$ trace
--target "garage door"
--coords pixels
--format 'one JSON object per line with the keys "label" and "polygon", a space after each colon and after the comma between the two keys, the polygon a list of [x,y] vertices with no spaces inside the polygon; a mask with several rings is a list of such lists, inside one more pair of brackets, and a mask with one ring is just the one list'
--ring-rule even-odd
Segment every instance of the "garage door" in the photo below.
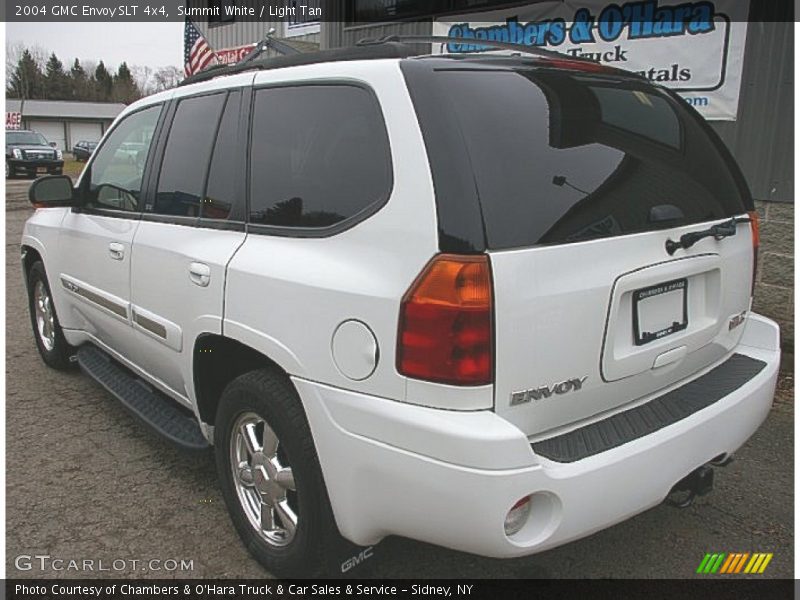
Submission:
{"label": "garage door", "polygon": [[64,150],[66,146],[63,122],[57,121],[41,121],[31,120],[29,123],[29,128],[42,134],[46,138],[48,142],[55,142],[60,150]]}
{"label": "garage door", "polygon": [[102,136],[102,128],[100,123],[87,123],[70,121],[70,139],[68,140],[70,150],[79,141],[99,141]]}

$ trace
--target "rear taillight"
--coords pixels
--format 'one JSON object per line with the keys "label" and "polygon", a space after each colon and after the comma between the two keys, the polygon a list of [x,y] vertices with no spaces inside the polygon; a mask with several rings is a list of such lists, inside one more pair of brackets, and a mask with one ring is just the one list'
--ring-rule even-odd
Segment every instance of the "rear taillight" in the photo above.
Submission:
{"label": "rear taillight", "polygon": [[748,214],[750,218],[753,253],[753,265],[752,276],[751,295],[755,293],[755,288],[757,271],[758,251],[760,242],[759,223],[758,211],[749,211]]}
{"label": "rear taillight", "polygon": [[403,298],[400,311],[397,354],[397,369],[403,375],[435,382],[457,385],[481,385],[491,383],[493,378],[493,345],[492,290],[489,260],[487,255],[458,255],[440,254],[428,264]]}

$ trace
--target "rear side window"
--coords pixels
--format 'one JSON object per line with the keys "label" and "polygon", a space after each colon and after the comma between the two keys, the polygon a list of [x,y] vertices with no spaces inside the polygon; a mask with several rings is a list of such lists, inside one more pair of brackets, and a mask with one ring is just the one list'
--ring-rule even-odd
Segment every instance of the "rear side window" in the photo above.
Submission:
{"label": "rear side window", "polygon": [[[515,70],[447,71],[435,74],[436,87],[445,104],[440,109],[454,112],[469,165],[462,170],[472,177],[479,199],[488,248],[504,249],[543,244],[557,244],[633,233],[722,218],[746,212],[747,201],[728,163],[707,133],[683,105],[656,87],[634,80],[563,71],[519,69]],[[436,132],[424,131],[430,152],[429,136]]]}
{"label": "rear side window", "polygon": [[206,167],[209,163],[213,143],[226,95],[225,93],[187,98],[179,102],[169,133],[165,150],[154,205],[145,207],[145,212],[163,215],[198,217],[200,213],[201,197],[205,181]]}
{"label": "rear side window", "polygon": [[392,183],[389,143],[381,112],[374,95],[364,88],[346,85],[305,85],[260,89],[255,94],[251,142],[249,219],[251,223],[276,227],[321,230],[366,215],[382,205],[388,197]]}

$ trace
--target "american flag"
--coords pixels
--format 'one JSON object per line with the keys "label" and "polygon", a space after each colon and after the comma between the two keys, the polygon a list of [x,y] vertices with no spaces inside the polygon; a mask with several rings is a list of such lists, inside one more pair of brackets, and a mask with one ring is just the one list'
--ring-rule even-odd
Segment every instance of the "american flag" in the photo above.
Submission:
{"label": "american flag", "polygon": [[184,40],[184,56],[185,74],[187,77],[202,70],[212,64],[216,63],[216,58],[214,53],[203,36],[191,21],[187,18],[185,21]]}

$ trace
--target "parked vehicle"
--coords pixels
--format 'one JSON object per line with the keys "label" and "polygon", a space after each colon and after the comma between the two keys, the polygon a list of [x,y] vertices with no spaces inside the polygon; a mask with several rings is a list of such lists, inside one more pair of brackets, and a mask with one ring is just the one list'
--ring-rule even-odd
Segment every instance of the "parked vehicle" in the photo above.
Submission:
{"label": "parked vehicle", "polygon": [[30,177],[40,174],[61,174],[63,170],[63,153],[55,147],[55,143],[49,143],[40,133],[29,130],[6,130],[6,179],[12,178],[18,174],[23,173]]}
{"label": "parked vehicle", "polygon": [[[400,42],[254,61],[220,69],[128,106],[105,136],[74,188],[67,178],[42,178],[30,188],[36,211],[24,227],[22,254],[36,344],[45,363],[63,370],[73,360],[144,421],[183,447],[202,449],[213,443],[223,494],[238,533],[252,554],[276,575],[307,575],[353,563],[351,543],[368,547],[393,534],[491,557],[515,557],[550,549],[628,518],[671,497],[685,503],[711,489],[713,465],[724,465],[765,419],[772,402],[780,358],[778,326],[751,311],[759,226],[745,179],[724,145],[698,114],[675,94],[634,74],[522,48],[514,55],[420,56]],[[143,144],[134,162],[126,159],[130,143]]]}
{"label": "parked vehicle", "polygon": [[79,141],[74,145],[72,153],[76,161],[88,161],[98,144],[96,141]]}

